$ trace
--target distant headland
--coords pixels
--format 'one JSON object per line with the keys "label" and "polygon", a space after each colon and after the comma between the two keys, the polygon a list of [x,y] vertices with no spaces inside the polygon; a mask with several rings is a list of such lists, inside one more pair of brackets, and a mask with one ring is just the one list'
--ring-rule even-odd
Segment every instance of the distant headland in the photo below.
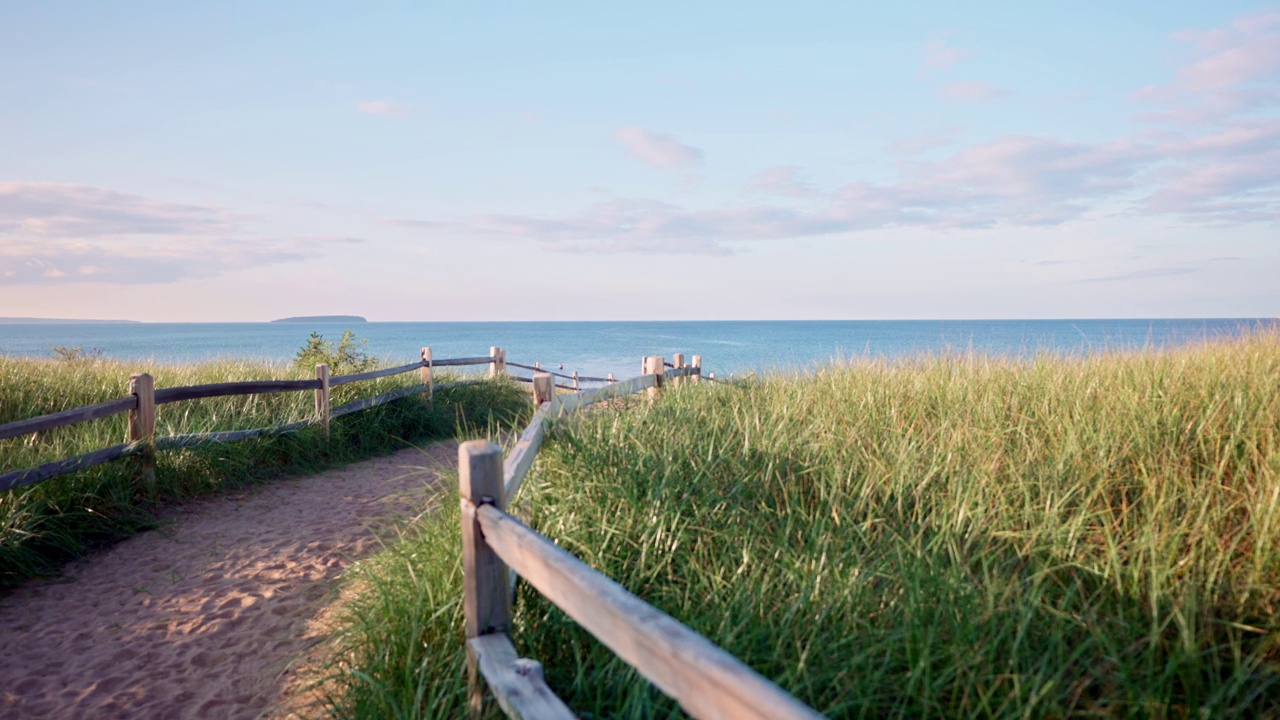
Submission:
{"label": "distant headland", "polygon": [[319,316],[309,316],[291,317],[273,320],[272,323],[293,323],[316,322],[334,322],[363,323],[368,322],[366,318],[360,316],[350,315],[321,315]]}
{"label": "distant headland", "polygon": [[2,317],[0,317],[0,324],[121,324],[140,324],[140,321],[128,320],[79,319],[59,318]]}

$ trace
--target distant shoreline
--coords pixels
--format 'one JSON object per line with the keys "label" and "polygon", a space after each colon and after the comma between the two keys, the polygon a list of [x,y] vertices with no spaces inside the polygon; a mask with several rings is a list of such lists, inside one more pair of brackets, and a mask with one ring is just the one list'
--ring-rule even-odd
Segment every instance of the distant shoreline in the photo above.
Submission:
{"label": "distant shoreline", "polygon": [[0,317],[0,324],[20,325],[39,324],[143,324],[140,320],[87,319],[45,318],[15,317]]}
{"label": "distant shoreline", "polygon": [[368,323],[367,319],[361,316],[349,315],[321,315],[319,316],[304,316],[283,318],[270,321],[272,323],[296,323],[319,322],[338,322],[361,323]]}

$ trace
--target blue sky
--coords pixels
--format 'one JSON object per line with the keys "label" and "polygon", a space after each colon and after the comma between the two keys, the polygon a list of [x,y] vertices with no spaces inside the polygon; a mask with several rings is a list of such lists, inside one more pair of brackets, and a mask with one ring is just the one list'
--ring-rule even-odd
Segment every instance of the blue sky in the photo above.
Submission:
{"label": "blue sky", "polygon": [[356,313],[377,320],[741,319],[1280,316],[1280,5],[1252,3],[664,3],[378,3],[92,3],[4,0],[0,16],[0,315],[209,321],[258,320],[297,314]]}

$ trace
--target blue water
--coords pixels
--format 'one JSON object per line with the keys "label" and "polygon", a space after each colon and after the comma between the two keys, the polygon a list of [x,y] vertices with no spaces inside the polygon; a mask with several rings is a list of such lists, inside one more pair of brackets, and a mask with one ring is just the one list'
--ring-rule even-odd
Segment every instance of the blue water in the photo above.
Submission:
{"label": "blue water", "polygon": [[367,341],[366,351],[393,362],[408,363],[418,358],[420,347],[431,346],[435,358],[487,355],[491,345],[505,348],[510,361],[576,370],[590,376],[613,373],[623,378],[638,374],[644,355],[701,354],[706,372],[721,374],[808,368],[835,360],[869,357],[890,358],[942,352],[973,352],[991,355],[1026,357],[1043,352],[1081,354],[1106,350],[1163,347],[1236,334],[1280,322],[1274,319],[1129,319],[1119,320],[799,321],[384,323],[336,324],[232,323],[64,324],[0,325],[0,354],[52,357],[51,345],[101,348],[109,358],[187,362],[229,357],[288,361],[314,330],[335,341],[348,328]]}

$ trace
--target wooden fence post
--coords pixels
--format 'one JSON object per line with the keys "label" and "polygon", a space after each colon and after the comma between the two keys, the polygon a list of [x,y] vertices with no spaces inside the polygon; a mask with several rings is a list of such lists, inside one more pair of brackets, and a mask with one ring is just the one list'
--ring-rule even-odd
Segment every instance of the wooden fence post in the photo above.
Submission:
{"label": "wooden fence post", "polygon": [[425,364],[420,371],[420,382],[427,386],[428,400],[433,399],[433,379],[432,352],[430,347],[423,347],[421,350],[421,359]]}
{"label": "wooden fence post", "polygon": [[663,384],[665,371],[664,359],[660,356],[650,356],[646,358],[643,374],[656,374],[656,385],[647,391],[647,396],[651,401],[656,399]]}
{"label": "wooden fence post", "polygon": [[[490,633],[508,631],[511,624],[511,603],[506,566],[486,543],[475,510],[482,504],[492,504],[505,511],[502,450],[497,446],[483,439],[464,442],[459,448],[460,494],[462,506],[461,521],[463,551],[465,635],[467,640]],[[467,667],[471,714],[478,717],[483,708],[482,686],[477,658],[468,643]]]}
{"label": "wooden fence post", "polygon": [[615,378],[613,373],[609,373],[607,376],[607,380],[609,384],[613,384],[615,382]]}
{"label": "wooden fence post", "polygon": [[315,413],[324,430],[325,434],[329,435],[330,423],[330,376],[327,364],[317,364],[316,369],[316,377],[322,385],[315,391]]}
{"label": "wooden fence post", "polygon": [[489,377],[493,378],[505,372],[505,352],[499,347],[493,346],[490,350],[490,358],[493,360],[489,367]]}
{"label": "wooden fence post", "polygon": [[681,353],[677,353],[673,355],[672,363],[674,368],[677,372],[676,376],[673,380],[672,385],[677,386],[684,384],[684,381],[682,375],[684,368],[684,355]]}
{"label": "wooden fence post", "polygon": [[702,366],[702,356],[698,355],[693,355],[691,360],[692,366],[692,383],[696,384],[700,383]]}
{"label": "wooden fence post", "polygon": [[576,392],[581,390],[579,380],[579,373],[575,370],[573,373],[573,386]]}
{"label": "wooden fence post", "polygon": [[534,375],[534,407],[540,407],[545,402],[549,402],[552,398],[556,397],[556,381],[550,373],[536,372]]}
{"label": "wooden fence post", "polygon": [[129,443],[144,443],[138,462],[137,476],[149,496],[154,495],[156,482],[155,463],[156,459],[155,440],[156,416],[155,390],[153,376],[146,373],[130,375],[129,392],[137,398],[137,407],[129,411],[128,422]]}

